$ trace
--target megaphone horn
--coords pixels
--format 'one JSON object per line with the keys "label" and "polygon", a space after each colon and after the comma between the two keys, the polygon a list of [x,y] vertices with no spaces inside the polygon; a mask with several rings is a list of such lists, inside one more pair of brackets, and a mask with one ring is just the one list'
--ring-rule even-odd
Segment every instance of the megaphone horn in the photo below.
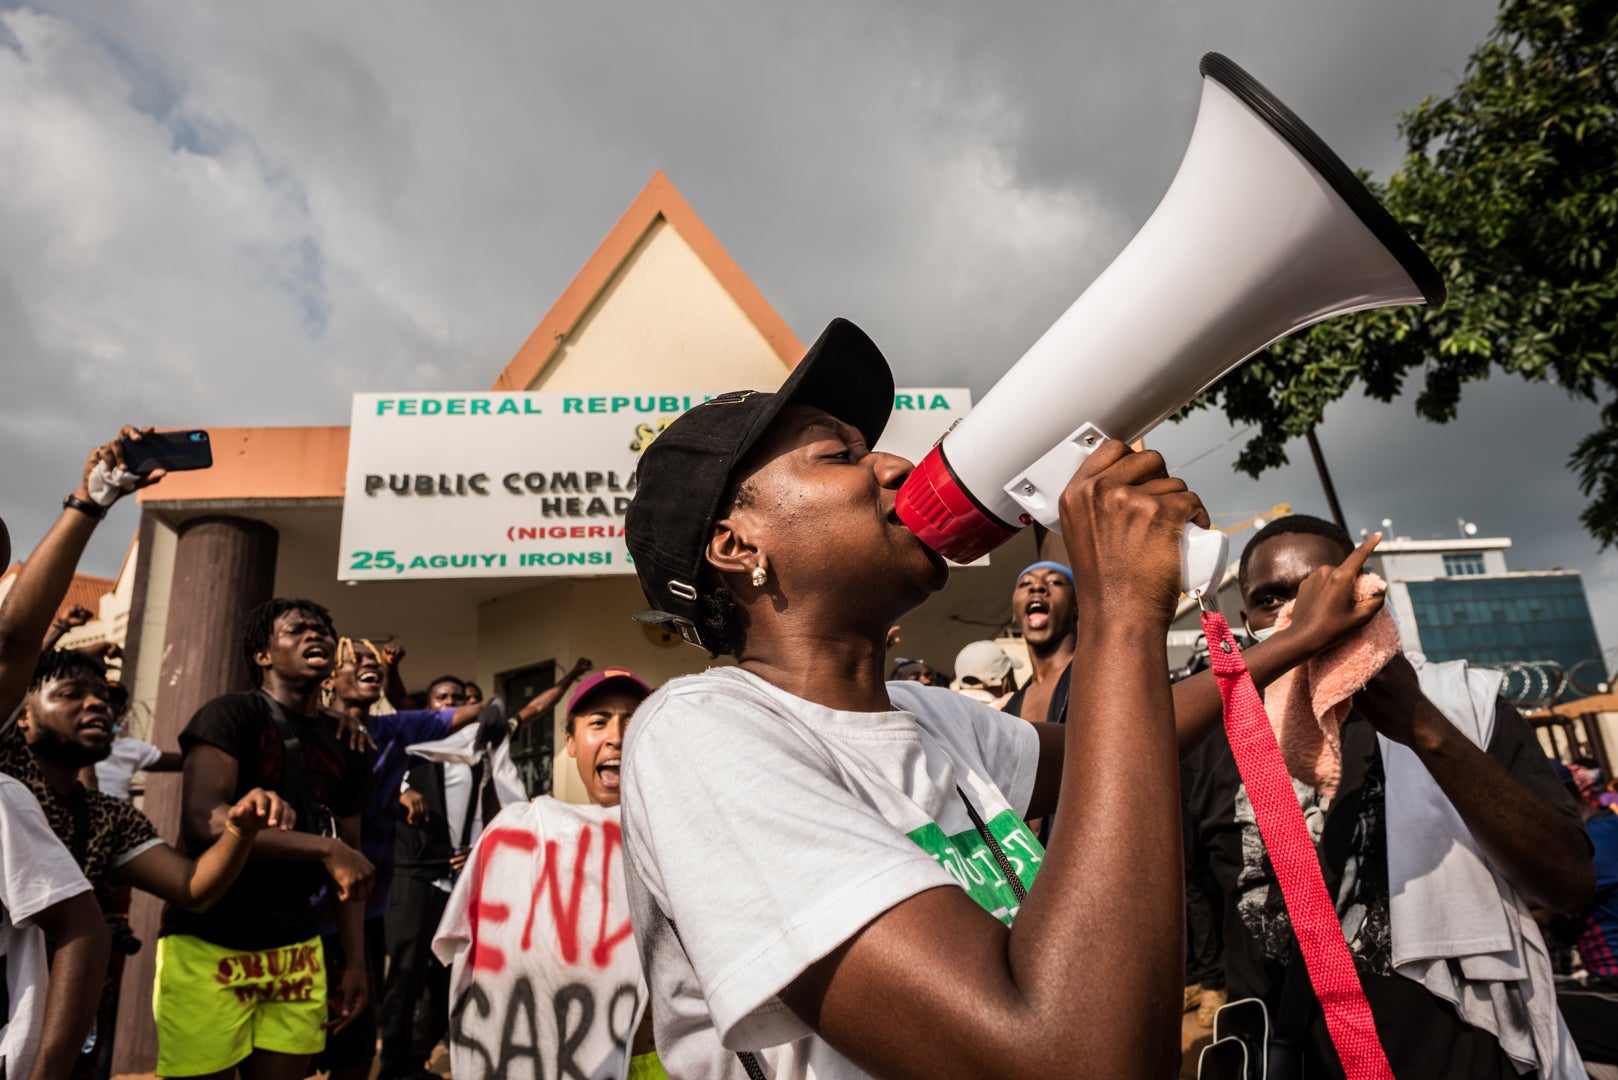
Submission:
{"label": "megaphone horn", "polygon": [[[1190,144],[1167,194],[1132,242],[920,464],[903,486],[897,502],[901,520],[929,546],[957,562],[972,562],[1033,522],[1059,528],[1057,499],[1090,450],[1106,436],[1133,442],[1250,356],[1280,338],[1335,315],[1388,305],[1442,304],[1446,291],[1431,262],[1350,170],[1296,115],[1236,64],[1218,53],[1202,58],[1203,94]],[[1185,592],[1199,596],[1223,570],[1224,541],[1189,526]]]}

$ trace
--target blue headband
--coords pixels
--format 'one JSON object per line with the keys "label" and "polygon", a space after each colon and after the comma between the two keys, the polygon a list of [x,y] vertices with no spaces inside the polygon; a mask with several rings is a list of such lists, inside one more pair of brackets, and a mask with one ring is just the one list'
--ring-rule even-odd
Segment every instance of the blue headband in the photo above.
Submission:
{"label": "blue headband", "polygon": [[1042,569],[1048,569],[1058,571],[1068,578],[1070,585],[1074,584],[1073,573],[1069,567],[1054,561],[1037,561],[1024,568],[1015,579],[1020,581],[1021,577],[1035,570]]}

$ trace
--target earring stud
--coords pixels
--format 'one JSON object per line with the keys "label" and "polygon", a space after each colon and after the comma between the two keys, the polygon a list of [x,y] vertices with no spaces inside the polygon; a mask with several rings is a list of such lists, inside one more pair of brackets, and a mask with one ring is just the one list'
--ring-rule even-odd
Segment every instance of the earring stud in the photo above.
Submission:
{"label": "earring stud", "polygon": [[756,567],[752,570],[751,577],[751,582],[754,587],[761,588],[765,585],[768,579],[768,575],[766,569],[761,565]]}

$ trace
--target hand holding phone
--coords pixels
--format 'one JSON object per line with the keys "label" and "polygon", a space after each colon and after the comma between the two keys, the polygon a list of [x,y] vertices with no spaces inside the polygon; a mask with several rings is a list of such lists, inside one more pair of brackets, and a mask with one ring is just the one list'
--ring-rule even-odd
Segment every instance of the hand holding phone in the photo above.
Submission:
{"label": "hand holding phone", "polygon": [[[121,497],[158,481],[166,472],[154,463],[143,472],[135,472],[126,462],[126,452],[155,436],[151,427],[140,429],[126,424],[117,436],[90,449],[81,474],[81,482],[63,506],[72,505],[75,499],[80,504],[77,508],[98,518]],[[92,512],[96,507],[100,508],[100,513]]]}
{"label": "hand holding phone", "polygon": [[157,432],[145,431],[138,440],[124,436],[121,441],[125,469],[139,476],[146,476],[159,469],[168,472],[186,471],[208,468],[213,464],[210,444],[207,430],[195,429],[191,430]]}

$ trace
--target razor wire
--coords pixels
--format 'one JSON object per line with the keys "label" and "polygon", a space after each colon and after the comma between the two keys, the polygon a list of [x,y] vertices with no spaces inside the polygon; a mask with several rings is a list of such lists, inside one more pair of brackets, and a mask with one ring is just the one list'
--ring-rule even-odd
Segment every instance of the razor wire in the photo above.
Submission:
{"label": "razor wire", "polygon": [[1531,710],[1548,710],[1570,689],[1584,696],[1607,692],[1609,681],[1601,659],[1591,657],[1568,667],[1557,661],[1546,659],[1503,662],[1485,666],[1501,672],[1505,677],[1500,694],[1511,706]]}

